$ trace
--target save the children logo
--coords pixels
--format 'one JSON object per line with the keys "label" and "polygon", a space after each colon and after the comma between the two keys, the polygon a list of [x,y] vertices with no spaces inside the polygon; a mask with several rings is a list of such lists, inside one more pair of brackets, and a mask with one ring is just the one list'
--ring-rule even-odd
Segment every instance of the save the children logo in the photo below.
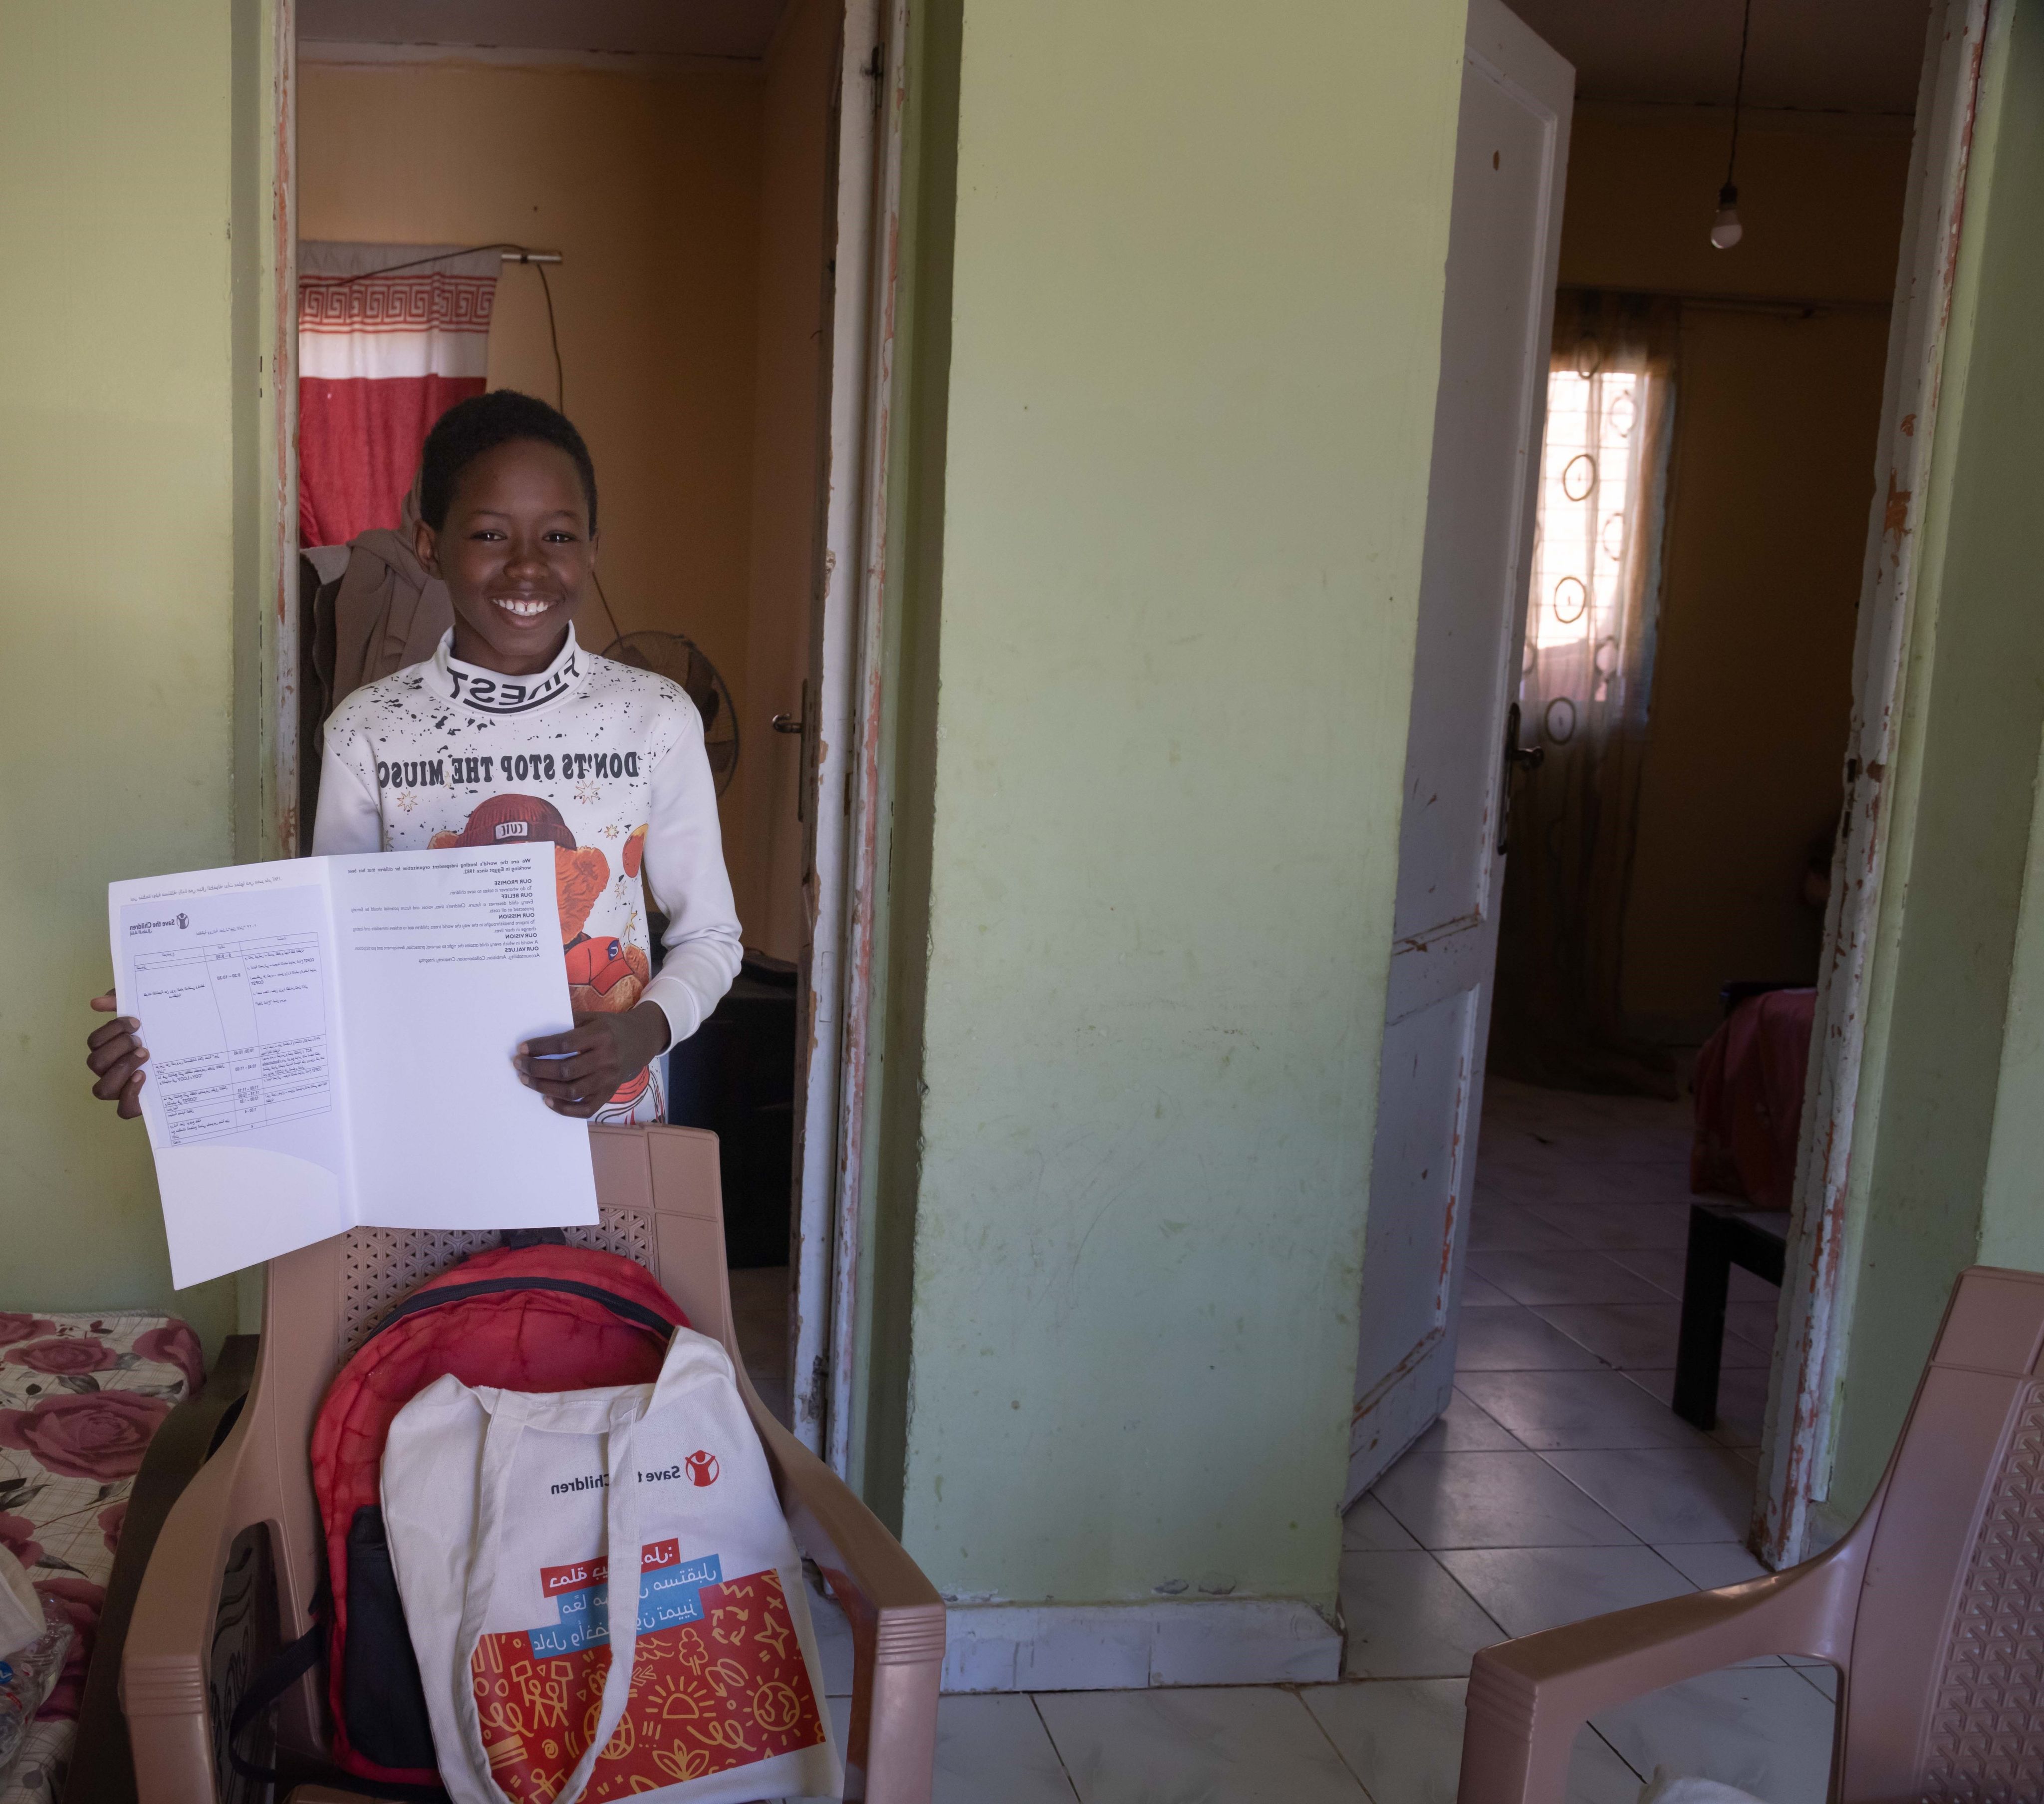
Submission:
{"label": "save the children logo", "polygon": [[189,930],[190,917],[186,912],[179,912],[173,916],[156,919],[133,921],[126,923],[129,936],[148,934],[156,930],[174,927],[181,931]]}
{"label": "save the children logo", "polygon": [[716,1482],[720,1469],[718,1460],[706,1450],[698,1449],[682,1462],[693,1484],[699,1487],[706,1487]]}

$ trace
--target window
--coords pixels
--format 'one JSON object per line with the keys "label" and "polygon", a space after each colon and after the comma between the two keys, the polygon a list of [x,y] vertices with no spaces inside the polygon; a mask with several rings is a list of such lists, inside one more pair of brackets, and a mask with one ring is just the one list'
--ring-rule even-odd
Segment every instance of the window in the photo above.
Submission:
{"label": "window", "polygon": [[1634,698],[1643,707],[1644,617],[1650,611],[1654,533],[1648,519],[1659,461],[1650,445],[1665,420],[1666,378],[1648,373],[1642,359],[1619,357],[1612,368],[1595,340],[1585,340],[1550,372],[1521,695],[1530,737],[1557,746],[1573,741],[1590,710],[1600,714]]}

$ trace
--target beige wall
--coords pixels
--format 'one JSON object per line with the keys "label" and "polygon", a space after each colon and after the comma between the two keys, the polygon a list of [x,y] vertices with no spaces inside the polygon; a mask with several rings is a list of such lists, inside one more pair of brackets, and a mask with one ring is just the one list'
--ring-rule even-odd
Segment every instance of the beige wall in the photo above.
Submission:
{"label": "beige wall", "polygon": [[1814,975],[1819,917],[1798,899],[1808,846],[1835,817],[1849,707],[1851,648],[1870,503],[1887,327],[1884,306],[1893,286],[1909,140],[1883,121],[1790,129],[1765,117],[1742,136],[1739,178],[1745,240],[1727,253],[1707,243],[1727,143],[1723,122],[1676,123],[1585,107],[1575,124],[1561,260],[1565,283],[1681,294],[1858,302],[1804,316],[1685,307],[1658,647],[1626,948],[1624,1001],[1636,1027],[1683,1038],[1708,1027],[1724,980]]}
{"label": "beige wall", "polygon": [[[577,69],[305,63],[300,71],[298,129],[301,235],[309,239],[419,243],[521,242],[562,251],[565,263],[549,272],[566,375],[565,407],[589,439],[601,482],[601,578],[620,628],[678,630],[700,644],[733,691],[743,737],[740,776],[723,800],[727,854],[744,898],[750,872],[745,766],[768,737],[763,716],[786,705],[776,687],[755,706],[748,681],[761,173],[761,78],[749,71],[632,76]],[[500,283],[491,345],[490,382],[555,398],[555,374],[539,276],[512,268]],[[591,602],[577,624],[583,639],[599,649],[614,636],[600,605]]]}

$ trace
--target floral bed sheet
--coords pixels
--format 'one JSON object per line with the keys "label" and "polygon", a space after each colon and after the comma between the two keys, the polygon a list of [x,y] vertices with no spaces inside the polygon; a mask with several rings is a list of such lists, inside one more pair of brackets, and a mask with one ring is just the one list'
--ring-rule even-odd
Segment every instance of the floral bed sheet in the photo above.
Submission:
{"label": "floral bed sheet", "polygon": [[0,1315],[0,1541],[14,1552],[37,1591],[68,1613],[77,1631],[61,1680],[33,1723],[19,1762],[0,1790],[0,1804],[57,1804],[69,1764],[83,1683],[129,1493],[148,1443],[173,1407],[197,1388],[204,1376],[202,1350],[192,1329],[178,1318],[144,1313]]}

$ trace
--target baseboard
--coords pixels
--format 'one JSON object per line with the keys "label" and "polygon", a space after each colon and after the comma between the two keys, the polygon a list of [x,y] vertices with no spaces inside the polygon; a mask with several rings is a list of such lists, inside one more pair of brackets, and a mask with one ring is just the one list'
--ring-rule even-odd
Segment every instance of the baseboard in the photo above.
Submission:
{"label": "baseboard", "polygon": [[1093,1606],[954,1605],[950,1607],[943,1689],[948,1693],[1137,1689],[1155,1687],[1330,1682],[1340,1677],[1343,1637],[1313,1607],[1300,1599],[1221,1599]]}

